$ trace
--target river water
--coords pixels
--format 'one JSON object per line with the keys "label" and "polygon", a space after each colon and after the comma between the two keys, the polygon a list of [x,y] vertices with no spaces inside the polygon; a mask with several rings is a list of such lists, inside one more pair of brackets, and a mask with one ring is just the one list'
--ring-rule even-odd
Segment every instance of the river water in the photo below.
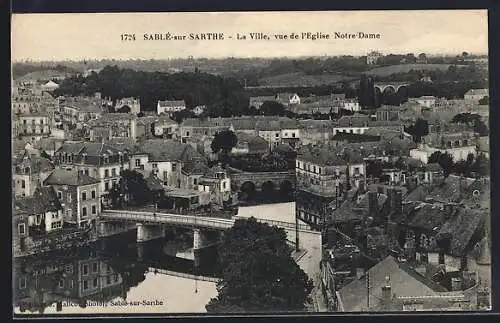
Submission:
{"label": "river water", "polygon": [[[164,240],[156,241],[140,246],[135,243],[135,232],[100,241],[99,245],[92,248],[69,250],[40,257],[15,261],[13,273],[14,314],[61,314],[154,313],[201,313],[206,312],[205,306],[212,298],[217,296],[216,284],[211,278],[216,277],[217,269],[214,265],[213,250],[208,250],[208,254],[200,256],[198,265],[195,264],[190,232],[181,232]],[[275,204],[241,207],[238,215],[246,217],[252,216],[266,219],[293,222],[295,217],[294,203]],[[168,273],[161,270],[168,269]]]}

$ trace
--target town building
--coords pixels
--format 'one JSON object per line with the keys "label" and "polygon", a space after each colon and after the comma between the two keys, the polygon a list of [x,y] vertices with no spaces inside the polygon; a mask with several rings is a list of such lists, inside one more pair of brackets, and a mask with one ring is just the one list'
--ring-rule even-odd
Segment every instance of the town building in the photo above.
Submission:
{"label": "town building", "polygon": [[165,186],[181,188],[182,180],[182,166],[198,161],[205,162],[205,157],[196,151],[191,145],[172,140],[152,139],[140,142],[131,154],[130,162],[129,166],[131,170],[135,170],[141,173],[146,177],[153,172],[163,182]]}
{"label": "town building", "polygon": [[85,123],[92,119],[96,119],[102,116],[103,112],[102,106],[96,102],[89,101],[83,100],[74,99],[70,100],[67,100],[61,103],[59,111],[61,116],[61,120],[63,125],[66,129],[71,128],[75,126],[80,123]]}
{"label": "town building", "polygon": [[477,102],[482,99],[489,96],[489,89],[471,89],[465,93],[464,96],[464,100],[469,101],[477,101]]}
{"label": "town building", "polygon": [[49,186],[54,189],[63,208],[64,222],[72,226],[80,228],[89,227],[94,228],[98,217],[101,213],[100,186],[100,180],[87,175],[81,170],[75,170],[55,169],[43,182],[44,186]]}
{"label": "town building", "polygon": [[473,134],[469,132],[464,132],[460,133],[432,133],[424,138],[424,143],[417,148],[410,150],[410,157],[418,159],[427,164],[429,158],[434,152],[439,151],[442,153],[446,153],[450,154],[455,162],[462,160],[466,160],[469,154],[476,155],[477,153],[476,141]]}
{"label": "town building", "polygon": [[378,64],[379,59],[384,56],[379,52],[375,51],[371,51],[371,52],[367,54],[366,60],[366,64],[369,65],[374,65]]}
{"label": "town building", "polygon": [[51,80],[42,85],[41,86],[42,91],[49,92],[51,92],[59,88],[59,84]]}
{"label": "town building", "polygon": [[392,106],[383,106],[376,110],[376,120],[379,121],[396,121],[400,120],[401,113],[401,109],[400,107]]}
{"label": "town building", "polygon": [[13,161],[12,186],[12,190],[15,197],[27,197],[32,196],[37,187],[41,186],[43,181],[50,173],[54,168],[54,167],[50,160],[35,154],[30,153],[30,152],[26,150],[16,157]]}
{"label": "town building", "polygon": [[15,136],[29,136],[37,138],[41,138],[43,136],[47,136],[51,133],[51,128],[50,119],[48,113],[37,112],[33,112],[33,113],[15,116],[13,116],[13,122],[16,124],[15,129]]}
{"label": "town building", "polygon": [[371,120],[369,116],[360,114],[355,114],[351,116],[344,116],[339,119],[333,129],[333,133],[334,135],[341,132],[358,134],[362,134],[369,129],[369,124]]}
{"label": "town building", "polygon": [[207,173],[209,169],[208,165],[202,162],[191,162],[186,164],[182,166],[181,173],[181,188],[192,190],[198,190],[198,187],[201,176],[202,177]]}
{"label": "town building", "polygon": [[204,175],[199,178],[198,185],[198,190],[202,192],[206,192],[210,193],[210,203],[221,206],[225,203],[232,202],[233,198],[231,191],[231,184],[230,179],[226,170],[219,166],[214,166],[207,171]]}
{"label": "town building", "polygon": [[356,99],[344,99],[342,102],[342,109],[354,112],[358,112],[361,111],[361,107],[358,100]]}
{"label": "town building", "polygon": [[157,104],[157,114],[159,115],[163,113],[164,114],[172,114],[170,113],[181,111],[186,109],[186,105],[184,100],[163,100],[165,101],[160,100]]}
{"label": "town building", "polygon": [[138,129],[137,122],[138,117],[134,114],[116,113],[104,113],[97,119],[89,120],[86,124],[86,128],[89,128],[90,141],[97,142],[101,142],[104,140],[110,140],[114,138],[127,138],[136,139],[144,135],[141,128]]}
{"label": "town building", "polygon": [[154,124],[154,132],[155,136],[161,136],[168,139],[174,139],[177,137],[179,126],[176,122],[168,117],[164,116],[159,116],[155,119]]}
{"label": "town building", "polygon": [[430,108],[434,107],[435,104],[437,99],[433,96],[423,96],[416,99],[416,101],[417,103],[426,108]]}
{"label": "town building", "polygon": [[274,102],[276,101],[276,97],[274,96],[258,96],[254,97],[250,97],[249,100],[249,107],[253,107],[258,110],[260,109],[264,102]]}
{"label": "town building", "polygon": [[110,189],[119,181],[121,171],[129,168],[129,156],[127,151],[122,151],[103,143],[77,142],[66,142],[54,153],[54,161],[57,167],[62,169],[82,171],[86,175],[99,180],[100,182],[98,191],[105,202]]}
{"label": "town building", "polygon": [[477,283],[473,279],[466,290],[449,290],[433,281],[425,271],[420,270],[420,268],[428,268],[432,270],[432,267],[424,265],[415,268],[412,264],[396,258],[389,256],[371,268],[363,275],[335,292],[335,304],[338,312],[363,312],[368,311],[372,312],[413,311],[469,311],[477,309]]}
{"label": "town building", "polygon": [[128,98],[124,98],[118,99],[115,105],[115,111],[123,111],[131,114],[136,115],[140,112],[141,112],[141,107],[140,98],[130,97],[126,97]]}
{"label": "town building", "polygon": [[364,185],[366,172],[365,164],[361,156],[355,155],[350,156],[342,154],[336,152],[335,148],[325,145],[321,146],[303,146],[299,151],[296,161],[297,194],[296,207],[296,216],[307,223],[319,228],[323,225],[326,217],[328,205],[333,201],[344,195],[350,188],[354,187],[358,188]]}
{"label": "town building", "polygon": [[302,145],[317,144],[326,141],[330,140],[333,136],[333,128],[335,127],[335,123],[330,120],[315,120],[310,119],[306,120],[299,120],[299,127],[301,142]]}

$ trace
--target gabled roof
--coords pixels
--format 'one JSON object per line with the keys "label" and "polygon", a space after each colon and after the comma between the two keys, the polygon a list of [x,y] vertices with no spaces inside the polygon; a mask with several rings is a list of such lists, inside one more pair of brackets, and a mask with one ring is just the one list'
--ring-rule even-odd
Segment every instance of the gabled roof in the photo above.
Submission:
{"label": "gabled roof", "polygon": [[209,168],[205,163],[199,162],[190,162],[183,166],[182,171],[190,175],[202,175],[206,174],[209,169]]}
{"label": "gabled roof", "polygon": [[[427,285],[425,281],[416,279],[413,275],[409,274],[407,268],[402,268],[396,259],[391,256],[389,256],[368,270],[370,284],[369,295],[372,306],[377,304],[381,298],[382,294],[382,287],[387,284],[386,276],[388,277],[392,293],[398,296],[422,296],[437,295],[437,292]],[[343,310],[347,312],[362,311],[367,311],[367,290],[366,277],[364,276],[359,279],[356,279],[339,290],[339,300],[343,306]]]}
{"label": "gabled roof", "polygon": [[87,175],[82,172],[75,170],[55,169],[44,181],[44,185],[61,185],[76,186],[80,186],[94,184],[101,182],[99,180],[94,178]]}
{"label": "gabled roof", "polygon": [[[476,230],[483,224],[487,215],[486,213],[490,210],[473,209],[465,208],[459,208],[456,216],[442,226],[438,234],[439,235],[451,234],[451,244],[450,252],[452,255],[461,256],[465,251],[471,251],[466,249],[470,247],[470,243]],[[472,241],[477,242],[483,237],[479,237],[478,241]]]}
{"label": "gabled roof", "polygon": [[38,187],[35,191],[32,197],[17,199],[15,202],[15,206],[20,210],[32,215],[37,214],[41,214],[47,212],[53,212],[63,209],[57,197],[56,193],[52,187]]}
{"label": "gabled roof", "polygon": [[99,156],[102,154],[115,155],[120,153],[121,151],[109,145],[101,143],[87,142],[70,142],[72,143],[65,142],[56,152],[72,154],[78,155],[79,154],[85,153],[89,156]]}
{"label": "gabled roof", "polygon": [[360,114],[355,114],[351,116],[342,116],[338,121],[338,127],[367,127],[369,122],[371,121],[370,117],[366,115]]}
{"label": "gabled roof", "polygon": [[192,157],[199,158],[203,158],[203,156],[196,151],[191,145],[172,140],[154,139],[148,139],[137,144],[138,151],[136,152],[148,154],[150,161],[181,161],[186,162],[191,161]]}

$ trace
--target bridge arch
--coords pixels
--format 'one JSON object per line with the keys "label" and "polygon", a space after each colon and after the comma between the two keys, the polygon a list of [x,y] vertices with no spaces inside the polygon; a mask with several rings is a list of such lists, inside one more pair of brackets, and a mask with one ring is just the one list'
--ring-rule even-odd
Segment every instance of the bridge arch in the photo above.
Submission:
{"label": "bridge arch", "polygon": [[247,198],[247,199],[252,197],[255,196],[256,192],[256,186],[254,182],[250,181],[246,181],[241,185],[240,192],[240,198]]}
{"label": "bridge arch", "polygon": [[395,87],[391,85],[387,85],[382,91],[383,94],[386,95],[394,95],[396,93],[396,89]]}
{"label": "bridge arch", "polygon": [[270,180],[268,180],[263,183],[261,187],[262,192],[264,195],[264,196],[268,194],[274,194],[275,192],[276,186],[274,182]]}

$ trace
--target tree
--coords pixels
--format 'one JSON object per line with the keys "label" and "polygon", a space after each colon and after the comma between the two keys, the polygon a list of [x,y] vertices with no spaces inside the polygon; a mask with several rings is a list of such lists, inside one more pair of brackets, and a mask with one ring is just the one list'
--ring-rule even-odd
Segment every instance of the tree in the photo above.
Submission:
{"label": "tree", "polygon": [[121,178],[118,184],[111,189],[110,196],[113,207],[119,207],[125,205],[125,204],[138,206],[147,204],[151,199],[151,193],[142,174],[133,170],[125,170],[120,173]]}
{"label": "tree", "polygon": [[474,132],[478,133],[481,137],[490,135],[489,134],[489,130],[485,123],[481,120],[478,118],[474,120]]}
{"label": "tree", "polygon": [[451,173],[454,167],[454,165],[453,156],[448,153],[442,153],[439,157],[438,164],[442,167],[443,171],[445,177],[448,177]]}
{"label": "tree", "polygon": [[234,226],[226,231],[222,242],[218,249],[219,253],[220,265],[222,269],[222,278],[217,284],[218,295],[210,300],[206,307],[208,312],[220,312],[225,311],[248,312],[304,311],[306,304],[310,299],[313,283],[291,257],[291,251],[286,242],[286,232],[281,228],[258,222],[253,218],[236,220]]}
{"label": "tree", "polygon": [[377,107],[376,93],[375,91],[373,78],[367,76],[363,74],[360,80],[360,84],[358,96],[359,96],[359,102],[362,107],[368,108],[373,108]]}
{"label": "tree", "polygon": [[428,159],[428,163],[438,163],[440,159],[440,157],[442,153],[440,151],[436,151],[430,155]]}
{"label": "tree", "polygon": [[469,56],[469,53],[465,51],[463,52],[462,53],[462,57],[464,58]]}
{"label": "tree", "polygon": [[264,101],[262,105],[259,110],[261,114],[268,116],[284,116],[285,114],[286,109],[284,105],[278,102],[272,101]]}
{"label": "tree", "polygon": [[405,127],[405,131],[410,134],[411,134],[415,143],[419,143],[422,141],[422,137],[428,135],[429,132],[428,121],[420,118],[416,120],[415,124],[408,126],[410,127]]}
{"label": "tree", "polygon": [[486,97],[481,98],[478,103],[480,104],[478,105],[488,105],[489,103],[489,96],[484,96]]}
{"label": "tree", "polygon": [[236,145],[238,140],[236,134],[231,130],[223,130],[218,132],[217,132],[214,137],[211,144],[211,148],[214,153],[217,153],[222,152],[228,154]]}
{"label": "tree", "polygon": [[382,174],[382,171],[383,167],[380,161],[372,161],[372,162],[368,162],[366,166],[366,175],[369,176],[376,178],[380,178]]}

